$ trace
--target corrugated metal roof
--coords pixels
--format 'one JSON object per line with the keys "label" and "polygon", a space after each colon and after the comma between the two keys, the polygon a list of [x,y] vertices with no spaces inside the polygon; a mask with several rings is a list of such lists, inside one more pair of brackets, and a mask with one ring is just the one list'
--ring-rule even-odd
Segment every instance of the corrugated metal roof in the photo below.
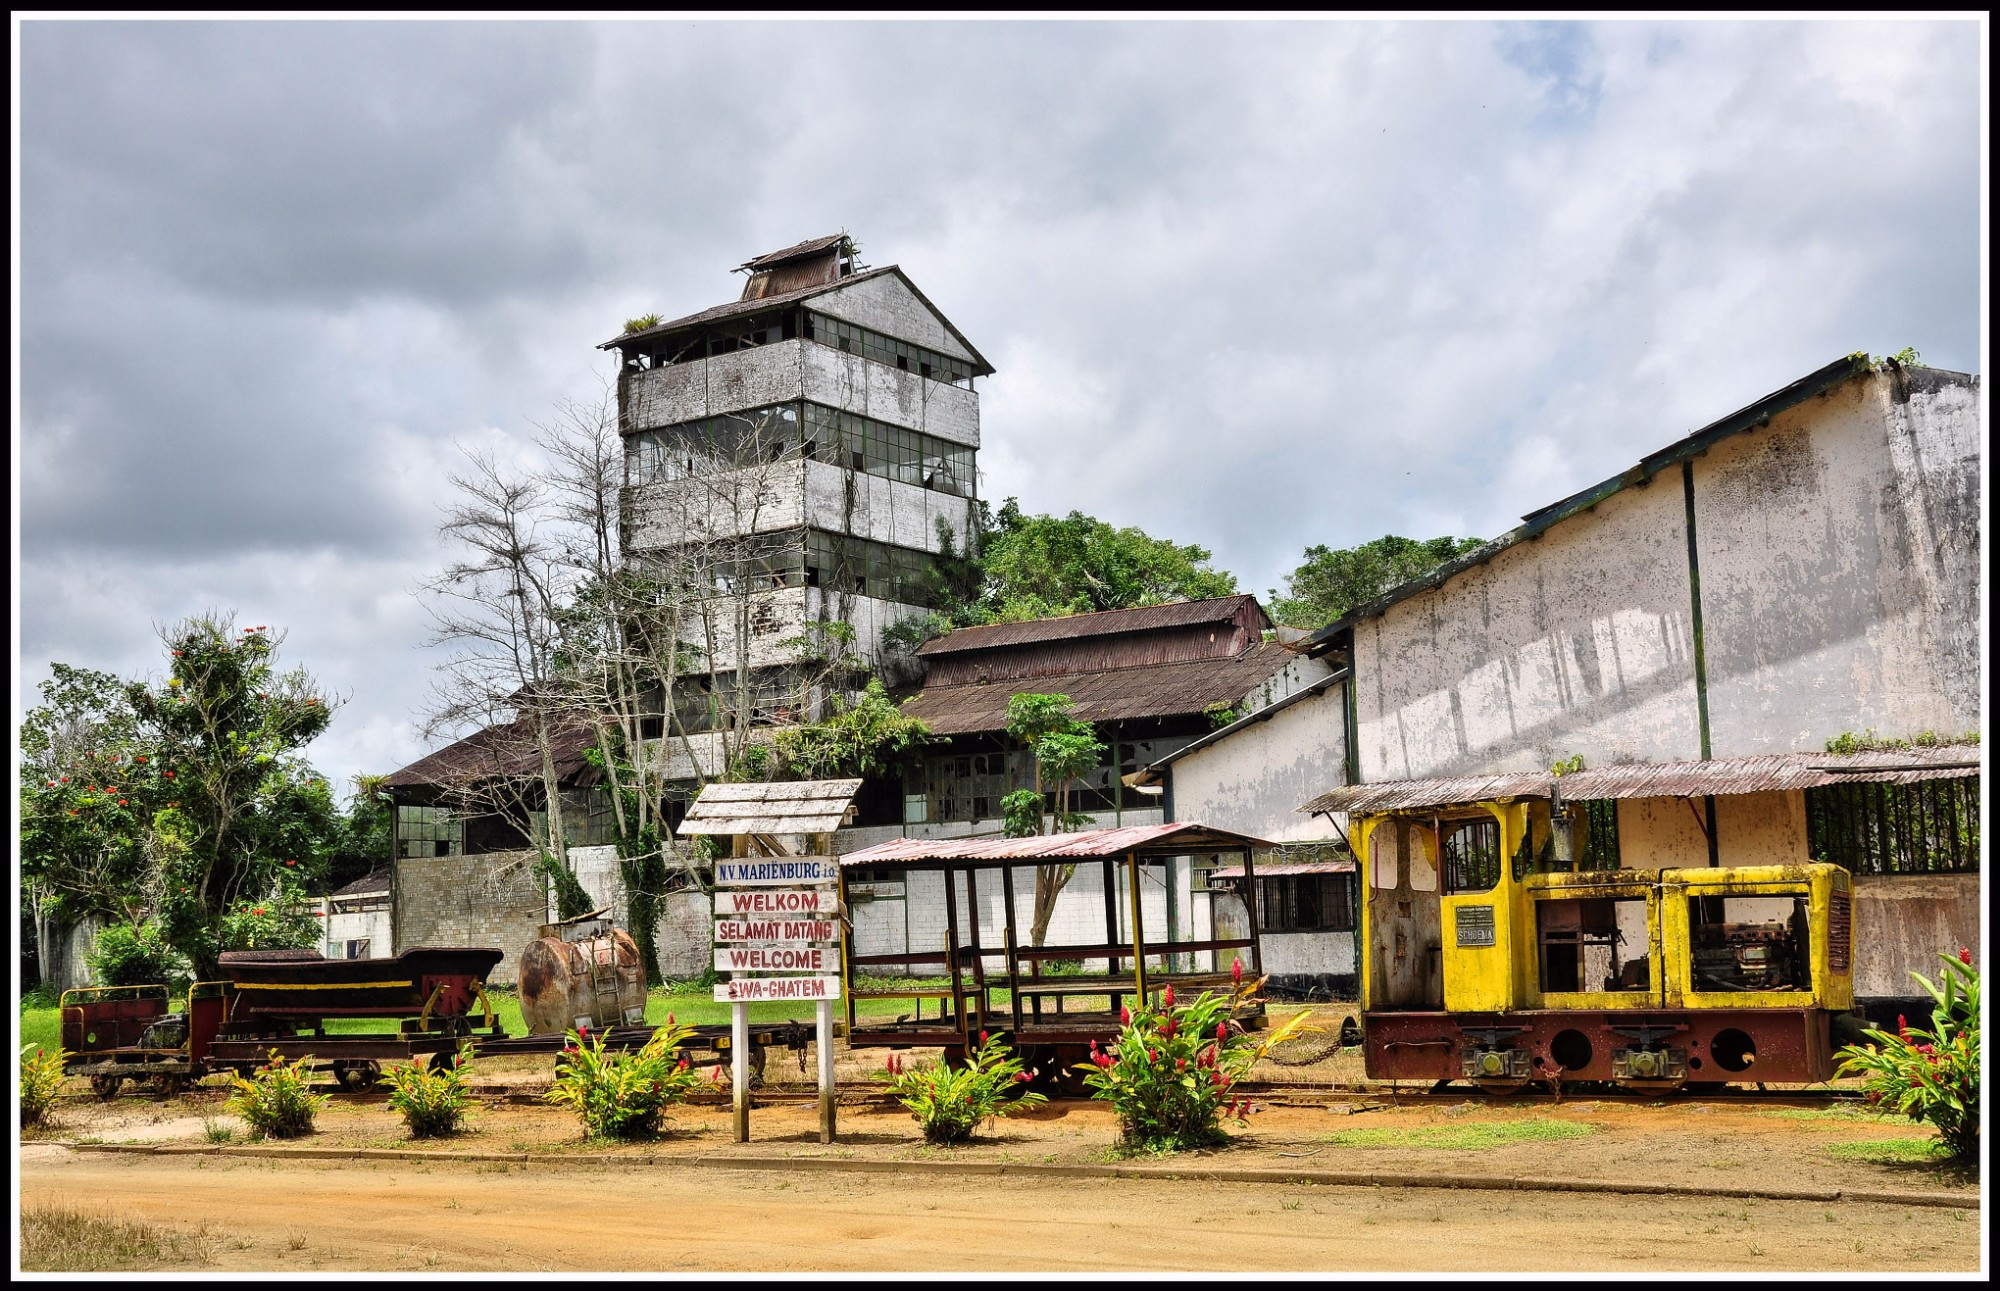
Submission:
{"label": "corrugated metal roof", "polygon": [[676,832],[677,836],[763,834],[830,833],[842,827],[862,780],[858,778],[817,781],[759,783],[713,783],[704,787]]}
{"label": "corrugated metal roof", "polygon": [[[416,788],[463,784],[472,780],[534,778],[541,774],[540,759],[529,723],[519,720],[488,727],[435,751],[385,777],[384,788]],[[600,773],[584,759],[596,737],[588,726],[564,724],[552,728],[551,741],[559,782],[566,785],[595,784]]]}
{"label": "corrugated metal roof", "polygon": [[[1572,801],[1741,794],[1802,789],[1854,782],[1909,784],[1932,779],[1973,777],[1981,771],[1978,751],[1965,745],[1849,755],[1787,753],[1705,761],[1627,764],[1580,771],[1561,777],[1563,797]],[[1556,778],[1545,771],[1502,775],[1402,780],[1343,787],[1317,797],[1297,810],[1310,814],[1331,811],[1359,813],[1421,808],[1513,797],[1548,797]]]}
{"label": "corrugated metal roof", "polygon": [[1122,856],[1134,850],[1154,855],[1176,855],[1191,852],[1271,846],[1261,840],[1191,822],[1092,830],[1022,838],[940,839],[893,839],[841,857],[842,866],[884,866],[944,861],[1004,863]]}
{"label": "corrugated metal roof", "polygon": [[927,656],[1094,636],[1157,630],[1233,620],[1247,602],[1255,602],[1252,595],[1240,594],[1231,596],[1017,622],[959,628],[920,647],[917,654]]}
{"label": "corrugated metal roof", "polygon": [[828,282],[756,299],[732,301],[639,331],[625,334],[598,345],[598,349],[610,349],[689,328],[805,300],[813,296],[843,288],[876,276],[898,271],[897,266],[889,265],[862,271]]}
{"label": "corrugated metal roof", "polygon": [[[1258,878],[1347,873],[1355,872],[1356,866],[1354,861],[1337,861],[1333,862],[1285,863],[1260,864],[1255,868]],[[1208,874],[1211,881],[1244,878],[1245,868],[1241,866],[1216,869]]]}
{"label": "corrugated metal roof", "polygon": [[744,263],[740,268],[752,272],[773,267],[795,260],[823,253],[845,241],[847,236],[844,232],[832,235],[804,241],[787,248],[762,255]]}
{"label": "corrugated metal roof", "polygon": [[1003,679],[984,684],[925,688],[904,702],[903,714],[923,719],[937,735],[954,735],[1005,730],[1007,701],[1016,693],[1065,694],[1072,700],[1072,711],[1079,720],[1099,722],[1198,714],[1218,703],[1234,703],[1280,669],[1294,657],[1284,646],[1263,641],[1240,655],[1143,666]]}
{"label": "corrugated metal roof", "polygon": [[329,899],[338,899],[390,893],[392,885],[392,870],[385,868],[376,870],[341,887],[329,894]]}

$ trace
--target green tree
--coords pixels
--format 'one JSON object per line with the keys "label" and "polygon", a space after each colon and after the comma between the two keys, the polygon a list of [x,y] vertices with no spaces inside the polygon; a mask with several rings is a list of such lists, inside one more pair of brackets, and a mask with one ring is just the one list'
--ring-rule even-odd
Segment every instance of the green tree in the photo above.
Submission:
{"label": "green tree", "polygon": [[1335,550],[1319,544],[1306,548],[1303,562],[1286,577],[1286,594],[1269,593],[1271,614],[1277,622],[1316,629],[1331,623],[1381,595],[1481,546],[1484,540],[1446,536],[1422,541],[1388,535],[1353,548]]}
{"label": "green tree", "polygon": [[[1043,808],[1046,794],[1054,793],[1052,832],[1061,832],[1090,822],[1070,811],[1072,782],[1098,768],[1106,750],[1089,723],[1075,719],[1068,695],[1022,693],[1009,698],[1006,730],[1033,753],[1035,788],[1009,793],[1003,801],[1008,836],[1032,836],[1044,832]],[[1058,896],[1075,874],[1075,863],[1037,866],[1030,937],[1032,946],[1042,947]]]}
{"label": "green tree", "polygon": [[870,776],[889,770],[901,755],[929,740],[932,731],[922,720],[904,715],[878,679],[869,678],[860,696],[850,703],[834,695],[827,716],[811,724],[780,729],[774,737],[776,778],[809,780]]}
{"label": "green tree", "polygon": [[1204,548],[1152,537],[1136,527],[1119,528],[1075,510],[1063,517],[1025,515],[1013,498],[1000,509],[993,532],[986,537],[981,557],[985,577],[981,606],[988,621],[1013,621],[1230,595],[1237,589],[1232,575],[1209,568],[1210,553]]}
{"label": "green tree", "polygon": [[318,875],[343,832],[330,789],[297,752],[328,727],[333,706],[302,667],[279,673],[273,661],[279,640],[262,626],[236,631],[232,616],[203,615],[185,620],[162,633],[172,661],[164,684],[128,683],[125,693],[143,742],[151,749],[149,770],[164,802],[152,822],[158,916],[169,940],[203,976],[213,973],[217,953],[247,939],[266,945],[302,941],[311,926],[302,922],[306,888]]}

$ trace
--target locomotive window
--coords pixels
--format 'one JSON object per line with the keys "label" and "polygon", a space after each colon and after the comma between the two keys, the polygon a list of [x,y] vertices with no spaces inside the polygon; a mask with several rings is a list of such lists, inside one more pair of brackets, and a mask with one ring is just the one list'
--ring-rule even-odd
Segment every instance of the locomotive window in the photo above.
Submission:
{"label": "locomotive window", "polygon": [[1498,821],[1489,818],[1445,823],[1441,831],[1441,843],[1448,893],[1486,892],[1497,883],[1500,873],[1500,838]]}
{"label": "locomotive window", "polygon": [[1537,900],[1536,909],[1541,988],[1546,992],[1646,991],[1650,987],[1650,971],[1646,902],[1644,898],[1572,898]]}
{"label": "locomotive window", "polygon": [[1713,991],[1777,991],[1810,989],[1811,952],[1807,897],[1800,895],[1768,897],[1689,897],[1690,954],[1694,989]]}

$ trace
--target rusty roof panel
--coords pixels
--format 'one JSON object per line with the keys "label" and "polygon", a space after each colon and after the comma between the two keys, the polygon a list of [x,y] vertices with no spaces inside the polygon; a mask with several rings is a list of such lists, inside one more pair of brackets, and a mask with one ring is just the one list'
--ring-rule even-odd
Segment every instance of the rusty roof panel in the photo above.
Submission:
{"label": "rusty roof panel", "polygon": [[994,864],[1084,858],[1109,858],[1137,851],[1153,855],[1178,855],[1174,848],[1201,851],[1271,846],[1261,840],[1191,822],[1091,830],[1021,838],[893,839],[841,857],[841,865],[861,867],[952,861]]}
{"label": "rusty roof panel", "polygon": [[[1571,801],[1743,794],[1804,789],[1853,782],[1908,784],[1932,779],[1972,777],[1980,773],[1978,750],[1959,745],[1851,755],[1787,753],[1705,761],[1626,764],[1574,772],[1561,778],[1563,796]],[[1347,786],[1322,794],[1297,810],[1309,814],[1333,811],[1352,813],[1425,808],[1513,797],[1547,797],[1557,779],[1545,771],[1485,776],[1416,779]]]}
{"label": "rusty roof panel", "polygon": [[[475,780],[532,778],[541,775],[541,765],[530,725],[518,720],[488,727],[435,751],[384,778],[384,788],[414,788],[462,784]],[[566,784],[594,784],[599,775],[583,756],[596,740],[588,726],[559,724],[551,729],[551,741],[559,782]]]}
{"label": "rusty roof panel", "polygon": [[804,300],[814,296],[849,286],[875,276],[897,271],[897,266],[889,265],[862,271],[830,281],[754,299],[733,301],[632,333],[627,333],[599,345],[598,349],[610,349],[689,328]]}
{"label": "rusty roof panel", "polygon": [[924,720],[937,735],[955,735],[1005,730],[1007,701],[1016,693],[1067,694],[1077,718],[1092,723],[1197,714],[1217,703],[1234,703],[1286,665],[1294,656],[1277,643],[1260,643],[1238,656],[1084,672],[1056,673],[998,680],[985,684],[925,688],[904,702],[903,713]]}
{"label": "rusty roof panel", "polygon": [[753,272],[774,267],[792,261],[822,254],[839,246],[848,237],[844,232],[832,235],[804,241],[787,248],[762,255],[744,263],[739,269]]}
{"label": "rusty roof panel", "polygon": [[761,834],[831,833],[843,825],[862,781],[856,778],[819,781],[756,783],[711,783],[703,788],[675,833],[679,836]]}
{"label": "rusty roof panel", "polygon": [[[1255,868],[1258,878],[1349,873],[1356,871],[1356,863],[1352,861],[1327,862],[1284,863],[1260,864]],[[1208,876],[1211,881],[1244,878],[1245,868],[1241,866],[1214,869]]]}
{"label": "rusty roof panel", "polygon": [[916,653],[925,656],[1070,639],[1232,621],[1254,597],[1245,593],[1232,596],[1026,621],[960,628],[924,644]]}

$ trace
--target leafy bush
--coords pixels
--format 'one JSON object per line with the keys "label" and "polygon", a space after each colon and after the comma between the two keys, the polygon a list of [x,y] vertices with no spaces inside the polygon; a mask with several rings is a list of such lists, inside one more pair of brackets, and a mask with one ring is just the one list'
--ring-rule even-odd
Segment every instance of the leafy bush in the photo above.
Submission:
{"label": "leafy bush", "polygon": [[1979,1147],[1980,1071],[1979,975],[1969,949],[1961,948],[1957,957],[1940,953],[1946,969],[1936,984],[1917,972],[1911,974],[1935,1000],[1931,1029],[1912,1028],[1899,1016],[1896,1034],[1871,1029],[1865,1032],[1871,1043],[1842,1048],[1836,1075],[1863,1075],[1863,1090],[1869,1103],[1932,1125],[1940,1145],[1960,1161],[1976,1161]]}
{"label": "leafy bush", "polygon": [[330,1101],[329,1096],[312,1092],[308,1055],[288,1065],[274,1049],[269,1062],[250,1077],[236,1076],[233,1082],[236,1093],[224,1104],[227,1110],[241,1117],[255,1135],[280,1139],[300,1137],[312,1132],[317,1112]]}
{"label": "leafy bush", "polygon": [[37,1044],[22,1050],[19,1083],[20,1123],[25,1126],[41,1125],[55,1101],[64,1077],[63,1064],[68,1055],[63,1049],[50,1051]]}
{"label": "leafy bush", "polygon": [[432,1071],[425,1062],[389,1066],[380,1082],[392,1088],[387,1105],[402,1115],[413,1139],[447,1137],[461,1131],[473,1102],[473,1096],[466,1083],[471,1055],[470,1043],[463,1045],[449,1065]]}
{"label": "leafy bush", "polygon": [[106,986],[121,986],[163,984],[175,985],[190,980],[191,970],[186,959],[169,944],[162,928],[154,921],[139,924],[113,923],[102,929],[86,959],[97,983]]}
{"label": "leafy bush", "polygon": [[587,1136],[629,1140],[656,1137],[666,1108],[681,1101],[702,1081],[678,1049],[693,1028],[676,1022],[670,1013],[668,1024],[655,1030],[648,1042],[636,1051],[606,1053],[602,1033],[593,1040],[574,1031],[556,1062],[554,1086],[544,1095],[547,1101],[571,1107],[579,1117]]}
{"label": "leafy bush", "polygon": [[979,1050],[969,1054],[966,1065],[955,1069],[943,1063],[905,1068],[899,1055],[890,1055],[885,1078],[891,1093],[913,1114],[928,1142],[946,1146],[967,1141],[979,1124],[1045,1103],[1044,1095],[1022,1088],[1031,1078],[1003,1039],[981,1032]]}
{"label": "leafy bush", "polygon": [[1162,993],[1160,1008],[1122,1009],[1122,1029],[1109,1050],[1100,1051],[1093,1041],[1090,1062],[1081,1067],[1094,1097],[1110,1102],[1118,1115],[1125,1144],[1150,1152],[1174,1151],[1210,1145],[1226,1138],[1219,1122],[1230,1119],[1241,1125],[1253,1105],[1233,1089],[1267,1049],[1306,1030],[1304,1012],[1255,1039],[1230,1025],[1233,1010],[1253,1000],[1256,987],[1243,990],[1240,963],[1235,966],[1236,983],[1228,996],[1205,992],[1191,1003],[1177,1003],[1171,986]]}
{"label": "leafy bush", "polygon": [[320,946],[324,933],[315,902],[296,881],[280,880],[273,885],[270,895],[261,900],[241,901],[221,915],[215,932],[219,950],[310,949]]}

